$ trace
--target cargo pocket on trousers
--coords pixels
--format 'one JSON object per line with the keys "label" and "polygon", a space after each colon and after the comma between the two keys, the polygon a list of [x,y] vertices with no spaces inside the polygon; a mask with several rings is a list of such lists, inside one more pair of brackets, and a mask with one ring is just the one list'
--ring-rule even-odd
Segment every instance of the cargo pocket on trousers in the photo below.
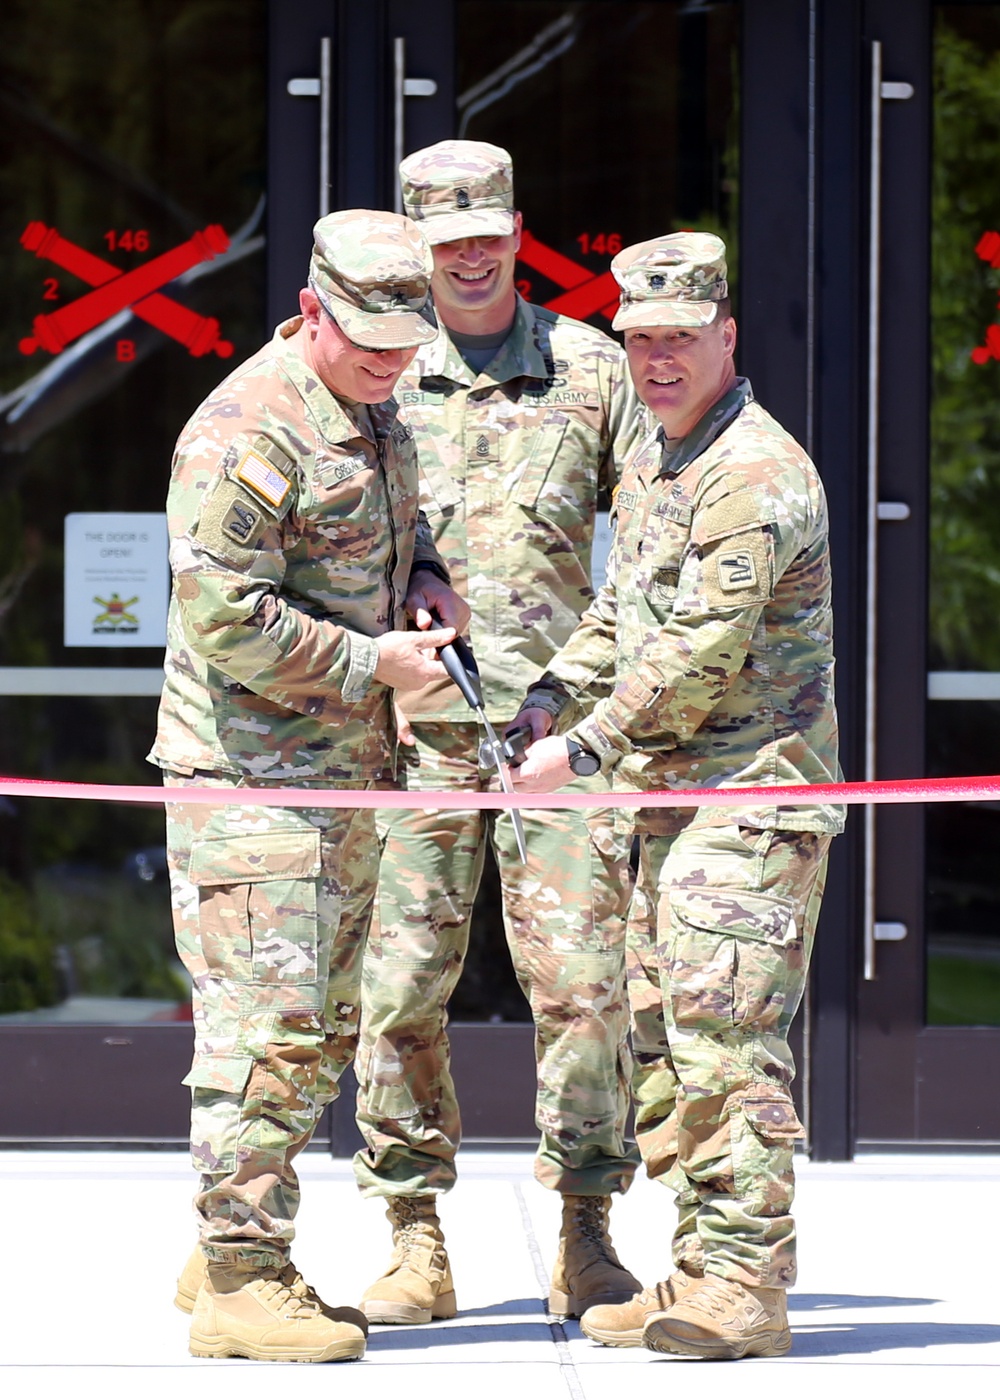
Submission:
{"label": "cargo pocket on trousers", "polygon": [[314,830],[275,830],[242,835],[211,837],[194,841],[189,870],[191,882],[199,888],[200,904],[199,927],[204,955],[210,970],[241,983],[288,985],[317,982],[318,928],[317,888],[321,872],[321,836]]}
{"label": "cargo pocket on trousers", "polygon": [[204,1055],[198,1057],[182,1083],[192,1088],[191,1131],[190,1146],[192,1162],[197,1171],[216,1174],[235,1170],[244,1094],[254,1063],[253,1056],[225,1055]]}
{"label": "cargo pocket on trousers", "polygon": [[791,904],[769,895],[723,887],[681,888],[672,894],[671,915],[678,925],[671,946],[670,982],[675,1024],[709,1030],[751,1028],[757,1031],[771,1031],[797,1007],[805,974],[802,947]]}
{"label": "cargo pocket on trousers", "polygon": [[762,1082],[747,1086],[732,1105],[733,1155],[735,1188],[738,1195],[750,1195],[767,1186],[769,1193],[778,1197],[791,1189],[792,1162],[795,1142],[806,1136],[799,1120],[789,1091],[780,1085]]}

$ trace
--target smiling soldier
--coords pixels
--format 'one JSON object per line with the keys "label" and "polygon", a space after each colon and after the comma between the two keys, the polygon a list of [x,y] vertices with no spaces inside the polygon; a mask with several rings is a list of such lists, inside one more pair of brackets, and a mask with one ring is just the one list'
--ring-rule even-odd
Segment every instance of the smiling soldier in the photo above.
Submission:
{"label": "smiling soldier", "polygon": [[[712,235],[686,232],[627,247],[611,264],[623,294],[614,326],[623,330],[635,388],[661,425],[626,467],[616,500],[617,528],[607,584],[525,704],[525,715],[539,737],[514,780],[523,791],[551,791],[569,780],[571,756],[589,752],[625,791],[831,783],[839,779],[834,701],[830,569],[825,496],[815,468],[798,445],[754,400],[749,383],[735,374],[736,325],[730,314],[724,244]],[[622,1306],[593,1308],[583,1317],[583,1331],[599,1342],[714,1358],[781,1355],[791,1347],[784,1290],[796,1279],[792,1147],[802,1134],[790,1093],[794,1069],[786,1034],[801,999],[821,899],[828,845],[842,825],[842,810],[817,802],[803,806],[639,809],[640,865],[626,936],[634,1054],[636,1133],[648,1172],[678,1192],[672,1276]]]}
{"label": "smiling soldier", "polygon": [[[435,1198],[453,1185],[461,1122],[450,1071],[446,1008],[462,970],[487,842],[499,867],[507,942],[536,1026],[538,1179],[563,1197],[563,1219],[549,1302],[552,1311],[577,1315],[592,1303],[625,1300],[637,1284],[615,1255],[607,1229],[611,1198],[631,1183],[637,1161],[623,1139],[628,1100],[627,1005],[624,987],[624,917],[630,874],[607,812],[525,812],[527,864],[519,861],[509,813],[437,811],[386,813],[377,916],[365,961],[362,1028],[358,1059],[359,1121],[368,1149],[355,1157],[358,1180],[365,1193],[386,1198],[396,1248],[387,1272],[368,1289],[360,1305],[373,1322],[412,1323],[452,1315],[457,1304]],[[421,503],[456,587],[471,605],[470,639],[481,670],[488,717],[495,725],[509,720],[520,698],[569,635],[591,597],[590,568],[598,490],[612,485],[639,428],[640,413],[620,347],[602,332],[522,300],[513,282],[522,218],[515,209],[510,155],[488,143],[452,139],[409,155],[401,166],[404,206],[433,245],[433,295],[441,333],[419,352],[400,380],[399,398],[420,456]],[[403,773],[408,788],[484,790],[491,777],[477,762],[481,735],[457,689],[435,682],[400,694]],[[607,791],[607,779],[592,771],[576,781],[582,791]]]}
{"label": "smiling soldier", "polygon": [[[417,346],[435,335],[423,315],[433,263],[420,230],[399,215],[355,209],[320,219],[299,315],[279,326],[271,341],[231,374],[197,410],[178,441],[167,505],[173,579],[164,685],[152,758],[170,785],[233,788],[362,789],[391,785],[393,743],[392,689],[446,678],[434,651],[467,623],[468,609],[447,584],[447,574],[418,509],[417,463],[411,432],[397,421],[392,389]],[[361,962],[374,894],[379,849],[371,810],[195,805],[179,794],[166,811],[176,945],[193,982],[192,1157],[202,1179],[196,1202],[202,1240],[180,1277],[176,1302],[192,1315],[190,1347],[194,1355],[316,1361],[353,1359],[364,1352],[367,1321],[356,1309],[329,1309],[305,1283],[288,1258],[299,1196],[294,1164],[354,1052]],[[406,615],[428,630],[433,610],[446,626],[430,631],[405,631]]]}

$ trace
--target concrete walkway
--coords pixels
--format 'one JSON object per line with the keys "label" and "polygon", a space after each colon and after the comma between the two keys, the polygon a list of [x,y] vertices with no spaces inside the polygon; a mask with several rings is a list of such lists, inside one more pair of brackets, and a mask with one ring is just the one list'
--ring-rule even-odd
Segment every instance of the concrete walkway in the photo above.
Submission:
{"label": "concrete walkway", "polygon": [[[753,1396],[795,1391],[813,1400],[954,1394],[964,1400],[1000,1396],[1000,1156],[884,1156],[842,1166],[800,1164],[797,1211],[801,1240],[801,1280],[791,1299],[795,1349],[786,1359],[745,1361],[739,1370],[636,1350],[601,1349],[582,1336],[576,1323],[549,1323],[543,1305],[558,1227],[558,1199],[535,1184],[526,1152],[465,1152],[460,1182],[442,1205],[461,1311],[456,1320],[426,1327],[374,1328],[363,1362],[287,1369],[242,1361],[197,1361],[186,1353],[187,1318],[172,1308],[173,1280],[194,1239],[189,1203],[193,1179],[186,1158],[175,1153],[9,1152],[0,1154],[7,1267],[3,1268],[0,1391],[7,1396],[70,1397],[241,1400],[266,1387],[304,1399],[482,1400],[503,1394],[515,1400],[657,1400],[707,1383]],[[378,1202],[359,1199],[347,1164],[315,1152],[303,1159],[304,1200],[294,1257],[306,1276],[330,1302],[353,1303],[389,1257],[388,1229]],[[665,1275],[673,1207],[670,1195],[642,1179],[613,1211],[614,1238],[623,1260],[647,1283]]]}

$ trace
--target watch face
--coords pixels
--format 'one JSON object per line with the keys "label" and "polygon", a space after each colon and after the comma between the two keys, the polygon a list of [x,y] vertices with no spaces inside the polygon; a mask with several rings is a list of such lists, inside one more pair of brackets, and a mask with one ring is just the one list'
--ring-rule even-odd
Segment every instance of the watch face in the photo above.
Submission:
{"label": "watch face", "polygon": [[596,755],[576,745],[576,751],[572,752],[569,761],[571,770],[578,776],[590,776],[598,772],[600,768],[600,760]]}

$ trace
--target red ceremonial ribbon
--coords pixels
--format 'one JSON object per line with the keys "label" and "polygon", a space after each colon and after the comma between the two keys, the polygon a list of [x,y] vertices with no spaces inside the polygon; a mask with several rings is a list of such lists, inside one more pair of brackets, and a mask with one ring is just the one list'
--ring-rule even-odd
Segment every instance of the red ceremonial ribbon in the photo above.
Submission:
{"label": "red ceremonial ribbon", "polygon": [[557,792],[549,794],[421,790],[415,791],[281,787],[153,786],[98,784],[0,777],[0,795],[151,804],[178,803],[223,806],[271,806],[289,808],[398,808],[451,810],[635,808],[726,807],[892,804],[939,802],[1000,801],[1000,775],[965,778],[913,779],[816,785],[783,785],[678,789],[667,791],[588,793]]}

